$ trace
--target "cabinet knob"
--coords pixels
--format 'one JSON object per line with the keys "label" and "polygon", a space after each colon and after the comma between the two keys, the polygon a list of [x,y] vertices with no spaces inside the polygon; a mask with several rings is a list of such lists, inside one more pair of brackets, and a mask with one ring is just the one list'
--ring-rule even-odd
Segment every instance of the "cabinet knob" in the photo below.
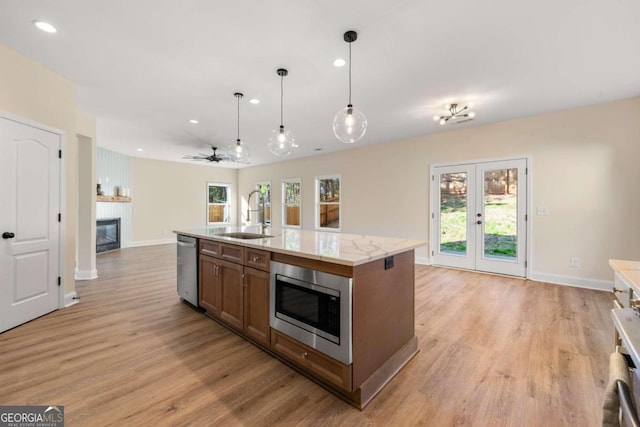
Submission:
{"label": "cabinet knob", "polygon": [[308,353],[307,352],[303,352],[303,358],[307,359],[306,358],[308,357]]}
{"label": "cabinet knob", "polygon": [[258,262],[260,258],[257,256],[256,256],[252,258],[253,262]]}

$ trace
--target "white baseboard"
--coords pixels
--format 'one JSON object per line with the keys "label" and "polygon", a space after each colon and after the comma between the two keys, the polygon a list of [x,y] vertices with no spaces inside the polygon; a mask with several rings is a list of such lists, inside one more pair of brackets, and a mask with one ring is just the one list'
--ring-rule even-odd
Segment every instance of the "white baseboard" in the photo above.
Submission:
{"label": "white baseboard", "polygon": [[555,284],[596,290],[611,291],[613,286],[613,282],[579,277],[550,274],[536,272],[532,272],[531,275],[530,280]]}
{"label": "white baseboard", "polygon": [[73,291],[64,295],[64,307],[66,308],[76,304],[80,301],[77,299],[77,295],[76,291]]}
{"label": "white baseboard", "polygon": [[415,264],[422,265],[431,265],[431,262],[429,257],[420,257],[416,256],[415,259]]}
{"label": "white baseboard", "polygon": [[176,237],[174,236],[175,237],[164,239],[151,240],[141,241],[135,241],[137,242],[132,241],[127,244],[126,247],[136,247],[149,246],[167,244],[175,244],[176,242]]}
{"label": "white baseboard", "polygon": [[96,269],[92,270],[77,270],[76,268],[75,275],[75,280],[81,281],[86,280],[92,280],[98,278],[98,273]]}

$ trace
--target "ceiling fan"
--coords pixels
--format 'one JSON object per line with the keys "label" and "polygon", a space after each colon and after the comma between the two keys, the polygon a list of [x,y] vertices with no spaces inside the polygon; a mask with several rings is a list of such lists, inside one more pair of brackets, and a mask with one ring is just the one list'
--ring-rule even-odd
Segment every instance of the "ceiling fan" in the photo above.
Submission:
{"label": "ceiling fan", "polygon": [[230,160],[230,156],[223,154],[216,154],[217,147],[212,146],[213,154],[209,155],[201,153],[198,155],[187,155],[183,157],[183,159],[214,162],[218,163],[218,162]]}

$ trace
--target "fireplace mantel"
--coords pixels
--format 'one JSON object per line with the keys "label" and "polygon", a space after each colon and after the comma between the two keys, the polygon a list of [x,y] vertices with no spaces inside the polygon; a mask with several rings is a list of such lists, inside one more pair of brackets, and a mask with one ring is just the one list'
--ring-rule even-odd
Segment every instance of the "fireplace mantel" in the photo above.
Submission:
{"label": "fireplace mantel", "polygon": [[120,202],[129,203],[132,201],[131,197],[125,196],[113,196],[101,195],[97,195],[96,197],[96,201],[99,202]]}

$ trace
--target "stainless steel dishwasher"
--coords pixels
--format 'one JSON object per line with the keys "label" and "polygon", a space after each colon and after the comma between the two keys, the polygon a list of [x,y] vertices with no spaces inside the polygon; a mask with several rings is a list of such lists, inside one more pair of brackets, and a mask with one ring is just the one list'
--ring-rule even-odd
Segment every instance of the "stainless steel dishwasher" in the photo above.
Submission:
{"label": "stainless steel dishwasher", "polygon": [[198,267],[197,262],[198,252],[197,254],[198,239],[193,237],[182,235],[177,235],[177,289],[179,296],[196,307],[198,306]]}

